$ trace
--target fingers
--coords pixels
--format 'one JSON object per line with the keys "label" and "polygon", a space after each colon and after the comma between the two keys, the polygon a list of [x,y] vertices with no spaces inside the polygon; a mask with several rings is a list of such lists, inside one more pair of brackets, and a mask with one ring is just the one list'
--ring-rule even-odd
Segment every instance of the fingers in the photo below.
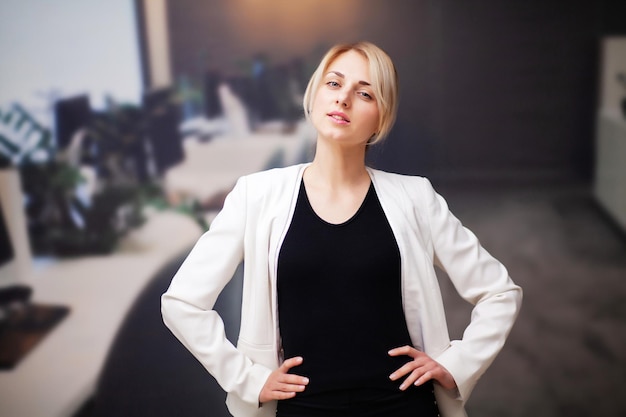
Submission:
{"label": "fingers", "polygon": [[399,379],[413,372],[421,366],[414,361],[410,361],[405,364],[390,375],[389,378],[394,381]]}
{"label": "fingers", "polygon": [[297,393],[305,391],[306,384],[300,384],[295,381],[294,383],[286,382],[279,382],[272,387],[273,389],[269,392],[273,399],[286,399],[294,397]]}
{"label": "fingers", "polygon": [[303,386],[308,384],[309,379],[295,374],[288,374],[289,370],[294,367],[300,365],[303,361],[303,357],[296,357],[285,360],[279,368],[280,374],[279,379],[284,383],[294,385]]}
{"label": "fingers", "polygon": [[309,380],[308,378],[297,375],[287,374],[283,374],[278,376],[277,382],[283,390],[289,391],[293,390],[298,392],[303,391],[306,385],[308,384]]}
{"label": "fingers", "polygon": [[400,390],[406,390],[411,384],[420,385],[432,379],[432,373],[427,364],[419,364],[415,361],[411,361],[404,365],[389,376],[392,381],[398,380],[405,376],[407,376],[400,386]]}
{"label": "fingers", "polygon": [[292,368],[299,365],[303,363],[303,358],[301,357],[295,357],[285,360],[282,365],[278,368],[282,370],[282,372],[286,373]]}
{"label": "fingers", "polygon": [[301,357],[289,358],[277,369],[270,374],[259,396],[259,401],[262,403],[272,400],[282,400],[292,398],[299,392],[303,392],[309,382],[308,378],[293,374],[287,373],[290,369],[301,364],[303,360]]}
{"label": "fingers", "polygon": [[399,347],[397,348],[392,349],[387,353],[391,356],[409,356],[414,358],[418,356],[423,353],[414,348],[414,347],[406,345],[406,346]]}
{"label": "fingers", "polygon": [[415,371],[409,375],[401,385],[400,388],[401,390],[405,390],[412,384],[418,386],[423,384],[433,379],[433,375],[432,371],[424,371],[421,369]]}
{"label": "fingers", "polygon": [[436,379],[434,370],[430,369],[426,366],[422,366],[413,369],[410,373],[404,373],[402,374],[398,371],[394,372],[390,377],[391,380],[395,380],[399,379],[403,376],[409,374],[400,385],[400,390],[406,390],[411,385],[419,386],[433,379]]}
{"label": "fingers", "polygon": [[391,380],[396,380],[408,374],[413,371],[420,366],[424,365],[430,358],[424,353],[410,346],[404,346],[390,350],[388,353],[391,356],[408,356],[414,359],[408,362],[389,376]]}
{"label": "fingers", "polygon": [[277,380],[274,375],[271,374],[261,392],[259,398],[260,402],[263,403],[272,400],[280,400],[292,398],[299,392],[304,391],[306,384],[294,384]]}
{"label": "fingers", "polygon": [[430,380],[445,380],[445,385],[450,385],[447,376],[449,376],[453,384],[453,380],[444,368],[426,354],[410,346],[405,346],[393,349],[388,352],[390,356],[408,356],[414,359],[412,359],[390,375],[389,378],[394,381],[406,376],[406,377],[400,386],[400,390],[406,390],[412,384],[417,386],[421,385]]}

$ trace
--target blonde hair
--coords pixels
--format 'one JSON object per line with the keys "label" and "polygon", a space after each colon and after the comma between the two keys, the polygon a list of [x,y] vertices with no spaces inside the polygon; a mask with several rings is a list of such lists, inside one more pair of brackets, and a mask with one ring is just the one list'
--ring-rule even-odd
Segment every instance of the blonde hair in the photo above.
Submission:
{"label": "blonde hair", "polygon": [[390,57],[380,48],[369,42],[359,42],[351,44],[342,44],[336,45],[329,49],[312,75],[304,94],[303,101],[305,115],[308,119],[312,108],[315,93],[320,86],[323,76],[332,62],[341,55],[349,51],[356,51],[366,58],[369,64],[369,72],[379,112],[378,128],[376,134],[368,141],[369,145],[381,142],[389,133],[396,119],[398,103],[398,78],[396,69]]}

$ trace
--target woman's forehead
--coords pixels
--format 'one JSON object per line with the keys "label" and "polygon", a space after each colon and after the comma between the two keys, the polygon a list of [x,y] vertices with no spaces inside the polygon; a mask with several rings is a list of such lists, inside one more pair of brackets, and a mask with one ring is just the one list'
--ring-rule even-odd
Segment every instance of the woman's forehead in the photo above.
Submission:
{"label": "woman's forehead", "polygon": [[333,74],[343,78],[358,78],[358,81],[366,85],[371,84],[369,62],[362,54],[354,50],[350,50],[342,53],[333,59],[328,65],[324,75]]}

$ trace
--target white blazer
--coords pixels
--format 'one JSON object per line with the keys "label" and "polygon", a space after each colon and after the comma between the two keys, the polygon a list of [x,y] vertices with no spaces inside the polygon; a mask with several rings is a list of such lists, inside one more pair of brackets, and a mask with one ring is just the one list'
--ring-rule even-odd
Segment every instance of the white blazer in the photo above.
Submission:
{"label": "white blazer", "polygon": [[[282,361],[280,337],[277,315],[276,281],[278,253],[292,217],[305,164],[256,173],[240,178],[208,231],[198,240],[162,297],[162,312],[165,323],[226,391],[229,411],[236,417],[275,417],[276,401],[259,405],[259,394],[269,375]],[[464,405],[477,381],[503,346],[521,305],[522,291],[510,278],[505,267],[482,248],[474,234],[465,228],[449,211],[443,198],[436,193],[427,178],[399,175],[367,168],[398,245],[401,256],[403,308],[413,345],[436,360],[452,374],[459,388],[452,393],[435,384],[435,393],[441,415],[447,417],[465,416]],[[460,340],[450,342],[442,298],[434,268],[435,263],[444,269],[463,298],[474,305],[471,321]],[[213,309],[216,299],[243,259],[244,267],[241,328],[236,347],[226,338],[223,321]]]}

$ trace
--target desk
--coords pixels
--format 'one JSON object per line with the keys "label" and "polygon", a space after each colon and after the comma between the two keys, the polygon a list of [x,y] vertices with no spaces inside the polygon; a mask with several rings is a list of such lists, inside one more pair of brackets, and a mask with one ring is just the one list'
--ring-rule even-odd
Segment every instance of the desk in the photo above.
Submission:
{"label": "desk", "polygon": [[205,143],[199,143],[191,139],[185,141],[184,146],[185,159],[179,164],[169,169],[164,178],[164,187],[170,200],[175,203],[190,197],[200,201],[204,201],[224,191],[230,191],[239,177],[266,169],[309,161],[312,154],[311,150],[316,138],[316,132],[307,121],[301,121],[293,132],[287,134],[255,133],[242,137],[219,137]]}
{"label": "desk", "polygon": [[33,287],[33,302],[59,304],[71,307],[70,314],[41,341],[13,370],[0,372],[0,416],[31,417],[67,417],[73,415],[94,393],[96,384],[110,347],[122,322],[137,296],[149,281],[169,260],[189,249],[201,234],[201,228],[190,218],[174,212],[160,212],[151,214],[146,225],[132,233],[122,242],[120,250],[111,256],[94,256],[60,260],[34,269],[24,282]]}

